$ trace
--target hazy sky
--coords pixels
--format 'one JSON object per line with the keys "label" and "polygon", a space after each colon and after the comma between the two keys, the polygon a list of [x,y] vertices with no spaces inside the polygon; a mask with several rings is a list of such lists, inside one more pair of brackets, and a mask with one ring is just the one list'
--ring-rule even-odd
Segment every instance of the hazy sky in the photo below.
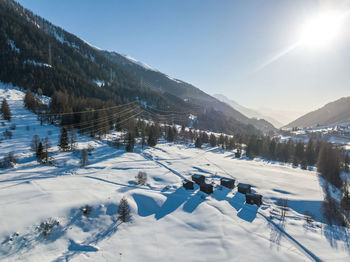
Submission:
{"label": "hazy sky", "polygon": [[304,112],[313,110],[341,97],[350,95],[350,18],[347,18],[336,39],[326,47],[318,48],[298,46],[269,65],[262,66],[298,41],[301,26],[320,9],[335,8],[344,12],[350,7],[349,1],[285,0],[218,0],[148,0],[143,1],[123,0],[18,0],[22,5],[66,30],[103,49],[111,50],[134,57],[169,75],[190,83],[210,94],[221,93],[247,107],[256,108],[261,107]]}

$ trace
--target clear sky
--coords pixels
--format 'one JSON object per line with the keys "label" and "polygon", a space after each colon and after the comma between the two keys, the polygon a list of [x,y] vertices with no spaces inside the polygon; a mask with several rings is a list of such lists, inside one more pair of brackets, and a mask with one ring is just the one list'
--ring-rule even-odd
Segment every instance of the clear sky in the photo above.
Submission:
{"label": "clear sky", "polygon": [[283,110],[303,112],[313,110],[341,97],[350,95],[350,18],[346,18],[339,33],[332,43],[322,48],[303,45],[291,48],[299,39],[302,25],[318,11],[335,9],[344,13],[350,6],[349,1],[343,0],[263,0],[146,0],[142,1],[122,0],[18,0],[22,5],[59,26],[98,47],[129,55],[171,76],[188,82],[210,94],[221,93],[243,105],[252,108],[262,107]]}

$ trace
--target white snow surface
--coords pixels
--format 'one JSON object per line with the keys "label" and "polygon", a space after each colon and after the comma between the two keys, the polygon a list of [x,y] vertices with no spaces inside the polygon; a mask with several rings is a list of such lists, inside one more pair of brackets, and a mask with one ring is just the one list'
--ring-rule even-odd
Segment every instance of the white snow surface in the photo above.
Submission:
{"label": "white snow surface", "polygon": [[50,64],[39,62],[32,60],[26,60],[25,59],[24,64],[30,63],[28,64],[32,64],[36,66],[45,67],[52,67]]}
{"label": "white snow surface", "polygon": [[105,85],[105,81],[103,80],[93,80],[93,82],[99,87],[103,87],[101,86]]}
{"label": "white snow surface", "polygon": [[148,70],[154,71],[157,72],[159,71],[155,69],[149,65],[132,57],[128,55],[123,54],[124,57],[133,63],[134,63]]}
{"label": "white snow surface", "polygon": [[[95,149],[89,159],[89,165],[84,168],[79,168],[79,153],[69,152],[59,152],[57,148],[59,128],[48,124],[41,126],[35,115],[24,108],[22,100],[25,93],[18,89],[0,86],[0,98],[6,98],[13,115],[11,123],[6,122],[4,126],[0,125],[0,134],[12,124],[16,124],[12,139],[0,141],[0,156],[12,151],[19,158],[19,162],[14,168],[0,169],[0,261],[243,261],[350,261],[350,245],[348,231],[343,228],[324,224],[319,209],[323,200],[322,181],[314,171],[306,171],[286,165],[258,160],[235,159],[233,153],[216,148],[198,149],[188,145],[167,143],[162,141],[154,148],[137,148],[133,154],[107,146],[106,140],[99,141],[78,135],[78,148],[84,148],[90,143]],[[239,182],[251,184],[254,191],[263,195],[263,204],[260,208],[245,203],[245,197],[235,189],[229,190],[218,185],[221,176],[235,178]],[[42,139],[48,135],[52,145],[51,151],[56,163],[52,166],[39,164],[30,150],[30,143],[34,134],[38,134]],[[193,173],[204,175],[208,183],[215,183],[213,195],[201,193],[196,184],[194,190],[185,190],[182,186],[183,178],[190,179]],[[131,206],[133,219],[128,223],[121,223],[116,219],[119,200],[125,196]],[[49,217],[60,222],[45,239],[37,227]],[[287,198],[290,208],[285,219],[281,219],[276,203],[279,198]],[[134,184],[134,178],[140,170],[148,173],[147,185],[141,186]],[[307,210],[315,216],[314,222],[308,225],[302,214]],[[83,215],[79,208],[87,204],[93,207],[90,215]]]}
{"label": "white snow surface", "polygon": [[9,45],[10,45],[12,50],[19,54],[20,53],[20,49],[16,47],[16,46],[13,40],[9,40]]}

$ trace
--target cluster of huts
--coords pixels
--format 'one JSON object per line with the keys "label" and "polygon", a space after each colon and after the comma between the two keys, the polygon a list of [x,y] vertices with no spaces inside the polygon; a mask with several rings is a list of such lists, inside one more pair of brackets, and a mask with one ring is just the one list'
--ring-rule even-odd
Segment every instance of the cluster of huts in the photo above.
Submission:
{"label": "cluster of huts", "polygon": [[[197,174],[193,174],[191,178],[192,178],[192,181],[185,179],[183,183],[183,186],[185,189],[192,190],[194,189],[194,183],[198,184],[200,187],[200,191],[204,192],[205,193],[210,194],[214,192],[214,186],[211,184],[206,183],[204,175]],[[256,194],[251,192],[251,185],[242,183],[238,183],[237,188],[238,192],[245,194],[247,204],[256,204],[257,206],[261,206],[262,204],[262,195]],[[233,189],[235,186],[235,180],[231,178],[222,177],[221,179],[220,177],[220,185],[230,189]]]}

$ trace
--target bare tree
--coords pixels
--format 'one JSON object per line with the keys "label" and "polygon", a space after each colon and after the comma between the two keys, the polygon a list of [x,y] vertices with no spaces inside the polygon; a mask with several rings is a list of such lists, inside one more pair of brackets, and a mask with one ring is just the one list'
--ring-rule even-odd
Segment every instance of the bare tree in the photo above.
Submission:
{"label": "bare tree", "polygon": [[82,148],[80,160],[80,166],[82,167],[86,167],[84,166],[88,165],[88,161],[87,154],[88,156],[87,150],[85,147],[83,150]]}
{"label": "bare tree", "polygon": [[136,183],[136,184],[141,185],[145,185],[147,181],[147,173],[142,171],[139,171],[138,175],[135,177]]}
{"label": "bare tree", "polygon": [[278,200],[277,205],[279,206],[281,214],[282,219],[283,218],[285,217],[288,210],[288,200],[286,199],[282,199],[282,198]]}

